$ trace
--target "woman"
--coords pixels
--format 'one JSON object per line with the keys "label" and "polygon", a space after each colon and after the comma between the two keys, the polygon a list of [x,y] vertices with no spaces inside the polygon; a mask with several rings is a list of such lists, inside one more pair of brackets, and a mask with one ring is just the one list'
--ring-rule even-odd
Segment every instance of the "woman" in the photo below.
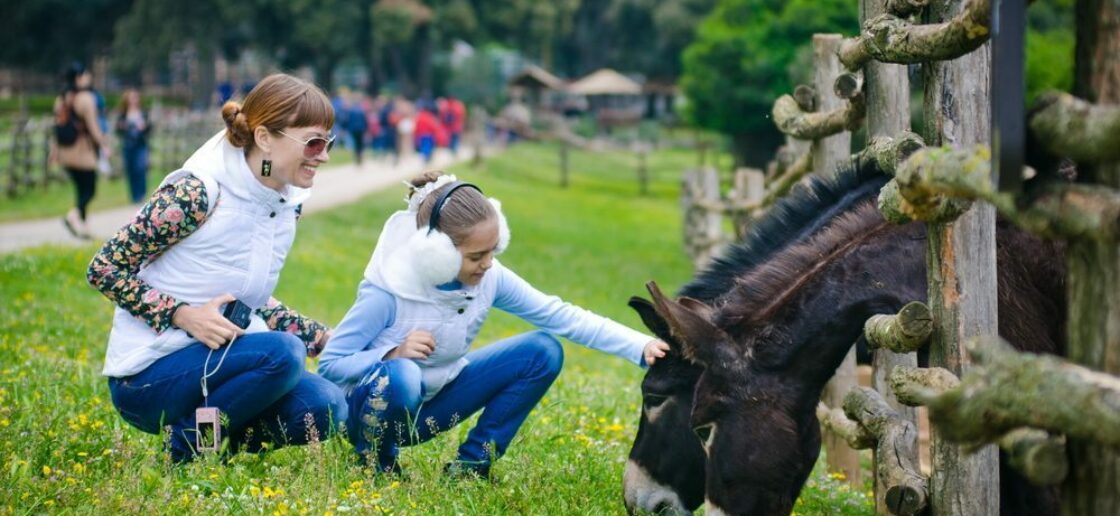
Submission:
{"label": "woman", "polygon": [[[200,147],[178,171],[169,174],[130,224],[121,229],[94,258],[88,270],[88,282],[117,304],[104,367],[114,405],[125,420],[145,432],[158,433],[163,425],[171,427],[170,454],[174,461],[190,461],[195,453],[195,410],[200,407],[218,407],[231,449],[262,450],[263,443],[298,444],[329,435],[346,416],[347,409],[341,391],[331,383],[305,370],[305,357],[317,355],[330,337],[326,327],[297,313],[270,296],[293,240],[302,202],[307,199],[318,167],[328,160],[334,116],[329,100],[316,86],[291,76],[279,74],[267,77],[248,94],[243,106],[227,101],[221,112],[227,128]],[[222,307],[237,300],[254,311],[244,330],[223,316]]]}
{"label": "woman", "polygon": [[121,143],[122,157],[129,187],[131,203],[137,204],[144,200],[147,190],[147,177],[149,165],[149,159],[148,137],[151,127],[147,112],[143,110],[139,91],[134,88],[128,88],[122,95],[120,104],[117,109],[117,117],[115,129]]}
{"label": "woman", "polygon": [[[509,231],[497,201],[485,198],[476,186],[433,173],[414,181],[408,210],[395,213],[385,224],[352,308],[346,315],[319,363],[320,374],[346,388],[350,412],[346,431],[361,459],[386,472],[398,472],[398,447],[423,442],[483,409],[483,413],[446,471],[489,477],[491,462],[503,454],[524,420],[558,375],[562,364],[562,348],[555,334],[643,365],[664,356],[668,344],[538,291],[494,258],[509,244]],[[514,314],[544,330],[512,337],[473,351],[468,350],[492,306]]]}
{"label": "woman", "polygon": [[60,164],[66,171],[75,187],[76,205],[63,217],[63,222],[72,235],[81,238],[91,238],[87,223],[88,207],[96,193],[97,169],[99,155],[108,156],[109,150],[105,136],[100,128],[96,98],[91,89],[92,76],[82,63],[74,62],[65,73],[65,90],[54,102],[56,126],[70,125],[77,134],[67,137],[58,130],[52,144],[52,161]]}

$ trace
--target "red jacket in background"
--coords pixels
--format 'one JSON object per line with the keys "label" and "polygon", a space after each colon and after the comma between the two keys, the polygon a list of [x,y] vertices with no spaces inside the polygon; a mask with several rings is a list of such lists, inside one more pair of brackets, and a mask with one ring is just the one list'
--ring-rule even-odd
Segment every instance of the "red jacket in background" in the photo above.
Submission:
{"label": "red jacket in background", "polygon": [[437,146],[447,146],[449,139],[448,133],[444,128],[435,115],[426,110],[421,110],[416,116],[414,134],[414,144],[418,145],[421,138],[425,136],[433,136]]}

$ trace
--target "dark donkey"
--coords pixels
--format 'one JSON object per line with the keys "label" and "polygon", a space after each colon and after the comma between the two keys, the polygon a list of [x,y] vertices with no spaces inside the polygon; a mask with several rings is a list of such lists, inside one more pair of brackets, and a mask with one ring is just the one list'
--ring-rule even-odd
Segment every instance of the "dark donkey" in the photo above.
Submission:
{"label": "dark donkey", "polygon": [[[642,314],[659,333],[667,328],[688,360],[706,366],[695,387],[690,423],[707,456],[704,491],[709,514],[788,514],[820,453],[820,433],[814,411],[824,386],[851,346],[861,335],[864,321],[873,314],[894,313],[909,301],[926,299],[925,225],[919,223],[897,226],[886,223],[872,203],[866,203],[837,218],[829,227],[801,243],[791,246],[740,276],[731,290],[711,305],[685,297],[675,302],[651,287],[657,314]],[[1001,223],[997,227],[999,334],[1022,351],[1064,353],[1064,266],[1058,246]],[[1001,513],[1006,514],[1048,514],[1057,512],[1057,490],[1032,488],[1010,468],[1001,470]]]}
{"label": "dark donkey", "polygon": [[[637,434],[624,474],[624,500],[628,510],[687,512],[696,509],[703,501],[705,455],[689,424],[693,392],[703,368],[686,360],[677,352],[673,352],[650,368],[642,384],[643,406]],[[730,248],[680,291],[680,295],[711,303],[728,292],[744,272],[762,263],[790,245],[805,240],[825,227],[835,218],[861,202],[875,197],[888,178],[874,167],[853,162],[829,178],[814,178],[806,188],[799,187],[774,206],[765,216],[756,221],[743,241]],[[635,297],[630,301],[648,326],[675,349],[680,347],[648,302]]]}

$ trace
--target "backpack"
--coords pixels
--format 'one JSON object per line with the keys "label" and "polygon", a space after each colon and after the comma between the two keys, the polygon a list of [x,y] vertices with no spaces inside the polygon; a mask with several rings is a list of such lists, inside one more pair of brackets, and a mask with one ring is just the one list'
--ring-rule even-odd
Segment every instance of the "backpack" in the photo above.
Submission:
{"label": "backpack", "polygon": [[83,130],[79,122],[79,117],[73,107],[72,98],[68,101],[64,95],[62,105],[55,112],[54,134],[57,142],[60,146],[68,146],[72,145],[77,141]]}

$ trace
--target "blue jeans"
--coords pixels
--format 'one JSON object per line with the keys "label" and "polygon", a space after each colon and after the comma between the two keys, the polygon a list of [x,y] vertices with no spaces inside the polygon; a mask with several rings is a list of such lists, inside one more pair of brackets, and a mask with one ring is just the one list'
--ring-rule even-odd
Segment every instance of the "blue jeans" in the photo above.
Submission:
{"label": "blue jeans", "polygon": [[386,471],[395,464],[400,447],[422,443],[465,420],[479,410],[484,409],[478,421],[458,450],[458,460],[475,464],[487,464],[502,455],[533,407],[538,403],[560,372],[563,361],[563,352],[559,341],[547,332],[535,331],[506,339],[466,354],[470,363],[432,399],[422,403],[421,368],[411,359],[394,359],[379,363],[347,396],[349,407],[348,435],[361,459],[370,462],[376,452],[377,467]]}
{"label": "blue jeans", "polygon": [[136,144],[132,145],[125,145],[122,150],[122,156],[129,188],[130,198],[134,204],[144,200],[147,194],[147,177],[149,166],[149,151],[146,144]]}
{"label": "blue jeans", "polygon": [[436,147],[435,136],[430,135],[419,136],[417,143],[416,148],[420,155],[422,156],[425,163],[430,162]]}
{"label": "blue jeans", "polygon": [[[229,438],[229,450],[261,451],[266,441],[276,447],[292,444],[305,444],[313,438],[326,439],[347,419],[347,407],[343,393],[336,385],[305,370],[306,346],[292,334],[272,331],[244,335],[235,341],[217,372],[207,380],[209,393],[208,406],[218,407],[223,417],[222,433]],[[125,378],[108,378],[113,404],[128,423],[147,433],[160,433],[165,425],[171,426],[170,450],[173,461],[184,461],[193,458],[195,443],[195,409],[204,405],[200,382],[209,349],[197,341],[188,347],[161,358],[139,373]],[[208,372],[214,371],[225,348],[220,348],[210,358]]]}

